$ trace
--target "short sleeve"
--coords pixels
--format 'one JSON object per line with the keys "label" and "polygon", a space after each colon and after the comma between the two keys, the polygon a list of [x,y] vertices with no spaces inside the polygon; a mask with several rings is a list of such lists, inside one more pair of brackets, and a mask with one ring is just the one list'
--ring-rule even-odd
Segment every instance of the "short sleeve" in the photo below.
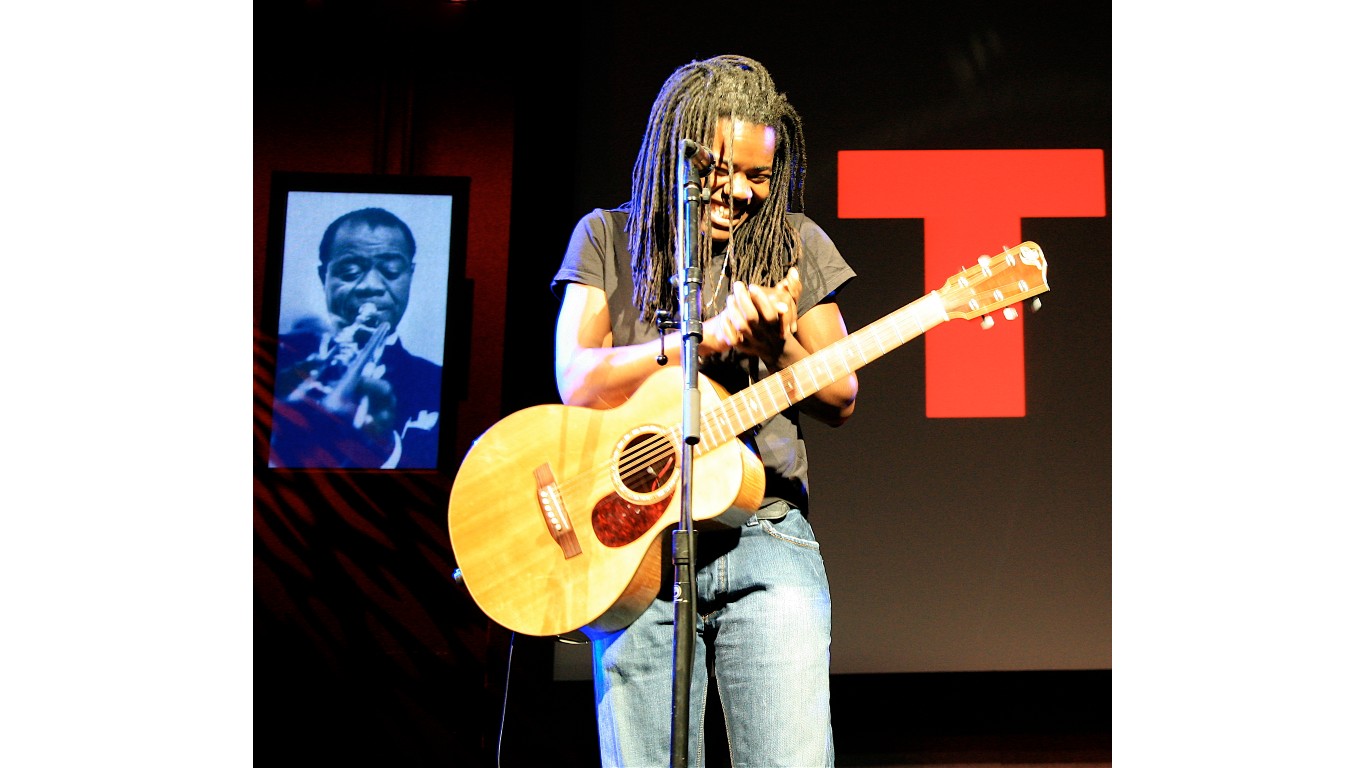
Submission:
{"label": "short sleeve", "polygon": [[550,288],[557,297],[563,297],[564,283],[575,282],[606,289],[605,272],[611,250],[612,237],[609,233],[605,210],[596,209],[579,220],[572,233],[559,269],[551,280]]}
{"label": "short sleeve", "polygon": [[852,279],[856,277],[856,273],[844,259],[830,237],[818,224],[801,214],[792,214],[802,243],[803,255],[799,267],[802,283],[802,295],[799,301],[799,314],[803,314],[818,304],[831,299]]}

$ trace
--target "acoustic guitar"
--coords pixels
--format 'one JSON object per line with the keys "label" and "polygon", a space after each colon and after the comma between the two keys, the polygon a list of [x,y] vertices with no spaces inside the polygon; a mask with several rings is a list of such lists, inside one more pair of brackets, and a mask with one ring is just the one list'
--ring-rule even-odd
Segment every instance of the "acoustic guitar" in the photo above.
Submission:
{"label": "acoustic guitar", "polygon": [[[463,580],[477,605],[495,622],[517,633],[539,636],[620,629],[636,619],[661,588],[663,534],[680,522],[679,479],[683,370],[671,365],[651,375],[625,404],[609,409],[559,405],[535,405],[504,417],[477,439],[464,458],[451,489],[448,516],[450,540]],[[1037,244],[1028,241],[993,256],[985,256],[928,294],[734,395],[699,374],[701,412],[698,443],[693,447],[692,519],[697,530],[742,524],[758,507],[764,494],[764,471],[760,461],[737,436],[945,321],[985,316],[984,326],[994,322],[989,313],[1001,309],[1008,319],[1016,316],[1016,304],[1048,290],[1045,257]]]}

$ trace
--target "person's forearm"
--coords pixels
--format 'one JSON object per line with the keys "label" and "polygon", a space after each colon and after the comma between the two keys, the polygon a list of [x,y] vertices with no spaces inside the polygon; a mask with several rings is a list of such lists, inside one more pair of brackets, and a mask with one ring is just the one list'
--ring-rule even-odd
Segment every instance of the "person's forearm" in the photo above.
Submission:
{"label": "person's forearm", "polygon": [[[660,343],[654,342],[619,347],[583,348],[576,350],[558,381],[560,397],[565,404],[600,408],[617,406],[627,401],[648,377],[662,368],[657,358],[661,353]],[[681,334],[675,331],[664,336],[663,354],[667,357],[666,366],[679,366],[681,358]]]}
{"label": "person's forearm", "polygon": [[[633,345],[614,347],[575,346],[562,363],[557,365],[557,382],[561,399],[566,404],[601,408],[618,406],[625,402],[649,376],[664,366],[679,366],[682,358],[682,333],[675,331],[664,335],[662,348],[658,340]],[[734,344],[734,330],[721,315],[702,322],[702,336],[697,345],[696,354],[700,359],[729,350]],[[661,353],[666,358],[661,365],[659,358]]]}
{"label": "person's forearm", "polygon": [[[852,373],[805,397],[798,405],[801,411],[831,426],[840,426],[853,414],[858,390],[857,377]],[[793,365],[813,354],[794,338],[789,336],[778,358],[764,362],[772,373]]]}

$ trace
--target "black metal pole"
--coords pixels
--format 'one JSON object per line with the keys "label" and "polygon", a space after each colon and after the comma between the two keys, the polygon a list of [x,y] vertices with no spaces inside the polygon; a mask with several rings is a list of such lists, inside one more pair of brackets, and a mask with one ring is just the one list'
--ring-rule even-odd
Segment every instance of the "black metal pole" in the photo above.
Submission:
{"label": "black metal pole", "polygon": [[684,375],[680,460],[680,521],[673,537],[673,559],[675,571],[674,605],[675,615],[673,723],[671,737],[672,766],[686,768],[689,741],[690,695],[696,634],[696,589],[693,558],[695,538],[692,515],[693,448],[699,441],[700,404],[698,347],[703,334],[701,312],[702,277],[696,254],[695,237],[700,225],[699,207],[701,196],[700,180],[709,174],[712,166],[710,153],[685,138],[680,143],[676,168],[677,194],[677,230],[675,234],[681,337],[680,361]]}

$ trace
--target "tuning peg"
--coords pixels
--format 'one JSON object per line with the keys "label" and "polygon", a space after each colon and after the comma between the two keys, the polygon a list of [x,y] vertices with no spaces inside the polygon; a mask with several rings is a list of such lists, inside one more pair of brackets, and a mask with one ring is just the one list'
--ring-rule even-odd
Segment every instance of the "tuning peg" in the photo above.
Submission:
{"label": "tuning peg", "polygon": [[1004,308],[1002,313],[1005,319],[1009,321],[1018,318],[1018,312],[1014,306]]}
{"label": "tuning peg", "polygon": [[993,317],[988,314],[983,319],[981,322],[981,326],[984,330],[989,329],[993,327],[995,322]]}
{"label": "tuning peg", "polygon": [[1030,307],[1031,311],[1036,312],[1040,310],[1042,305],[1041,298],[1036,297],[1030,302]]}

